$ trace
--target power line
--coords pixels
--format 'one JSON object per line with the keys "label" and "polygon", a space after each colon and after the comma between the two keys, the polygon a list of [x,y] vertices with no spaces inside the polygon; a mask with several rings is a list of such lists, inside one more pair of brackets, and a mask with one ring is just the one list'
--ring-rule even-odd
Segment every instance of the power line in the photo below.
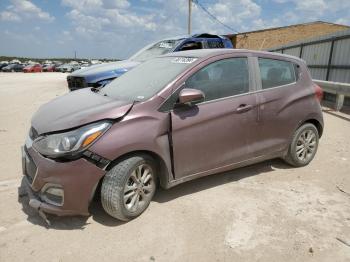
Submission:
{"label": "power line", "polygon": [[238,33],[240,32],[222,22],[216,17],[211,13],[200,3],[199,2],[198,0],[192,0],[192,2],[198,6],[200,8],[210,17],[214,20],[219,23],[226,28],[237,33]]}

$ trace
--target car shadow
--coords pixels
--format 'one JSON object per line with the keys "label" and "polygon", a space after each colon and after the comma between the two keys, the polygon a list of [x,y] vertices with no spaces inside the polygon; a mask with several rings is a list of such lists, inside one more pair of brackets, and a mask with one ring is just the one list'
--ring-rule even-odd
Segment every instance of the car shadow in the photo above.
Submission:
{"label": "car shadow", "polygon": [[[273,159],[249,166],[240,168],[230,171],[209,176],[204,177],[184,183],[168,190],[158,189],[152,201],[163,203],[174,200],[174,199],[212,188],[228,183],[234,182],[249,177],[259,175],[273,171],[276,169],[288,169],[293,168],[286,164],[281,160],[277,159]],[[18,201],[22,206],[23,212],[27,215],[27,219],[30,223],[50,229],[61,230],[83,230],[90,224],[88,221],[89,217],[85,216],[79,216],[61,217],[52,215],[48,215],[48,219],[52,225],[48,225],[38,213],[38,212],[29,206],[29,200],[27,195],[22,196],[19,192]],[[91,203],[90,208],[91,218],[98,223],[108,227],[114,227],[122,225],[128,222],[120,221],[110,216],[103,210],[99,197],[97,197]]]}
{"label": "car shadow", "polygon": [[217,174],[203,177],[181,184],[180,185],[166,190],[162,189],[158,189],[153,199],[153,201],[160,203],[168,202],[180,197],[198,192],[240,180],[248,177],[255,176],[274,171],[276,169],[287,169],[294,168],[279,159],[273,159],[249,166],[240,168]]}

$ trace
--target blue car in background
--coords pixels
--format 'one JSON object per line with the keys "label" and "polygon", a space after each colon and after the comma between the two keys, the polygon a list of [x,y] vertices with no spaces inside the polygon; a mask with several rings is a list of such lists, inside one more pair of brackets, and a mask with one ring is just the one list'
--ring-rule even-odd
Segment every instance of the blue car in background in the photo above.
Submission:
{"label": "blue car in background", "polygon": [[162,40],[156,43],[151,44],[142,49],[127,60],[97,65],[78,70],[67,76],[68,86],[71,91],[87,87],[100,88],[104,86],[113,80],[126,72],[132,68],[147,60],[157,56],[172,52],[197,49],[220,48],[234,48],[230,40],[224,36],[208,34],[197,34],[190,36],[181,36]]}

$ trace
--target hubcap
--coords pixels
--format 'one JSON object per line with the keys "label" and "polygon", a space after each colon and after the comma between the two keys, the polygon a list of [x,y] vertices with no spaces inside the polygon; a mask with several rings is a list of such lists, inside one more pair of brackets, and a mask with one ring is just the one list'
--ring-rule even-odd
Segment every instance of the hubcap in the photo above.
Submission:
{"label": "hubcap", "polygon": [[146,204],[147,204],[151,197],[155,189],[155,183],[154,183],[152,170],[150,166],[146,164],[141,164],[132,172],[124,188],[124,204],[127,210],[131,212],[135,212]]}
{"label": "hubcap", "polygon": [[315,131],[310,130],[304,130],[300,135],[297,142],[296,149],[296,155],[298,159],[305,162],[311,159],[316,149],[316,141],[317,143]]}

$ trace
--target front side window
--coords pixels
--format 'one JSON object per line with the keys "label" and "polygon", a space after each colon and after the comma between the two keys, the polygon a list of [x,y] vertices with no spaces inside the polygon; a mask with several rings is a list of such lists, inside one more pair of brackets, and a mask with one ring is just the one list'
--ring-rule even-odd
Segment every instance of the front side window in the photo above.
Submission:
{"label": "front side window", "polygon": [[205,95],[205,101],[208,101],[221,98],[242,94],[249,92],[249,74],[248,63],[247,58],[230,58],[214,62],[199,70],[186,81],[186,88],[192,88],[201,90]]}
{"label": "front side window", "polygon": [[271,59],[262,58],[258,58],[258,61],[260,70],[262,89],[266,89],[293,83],[296,81],[296,77],[294,64],[290,62],[286,61]]}

